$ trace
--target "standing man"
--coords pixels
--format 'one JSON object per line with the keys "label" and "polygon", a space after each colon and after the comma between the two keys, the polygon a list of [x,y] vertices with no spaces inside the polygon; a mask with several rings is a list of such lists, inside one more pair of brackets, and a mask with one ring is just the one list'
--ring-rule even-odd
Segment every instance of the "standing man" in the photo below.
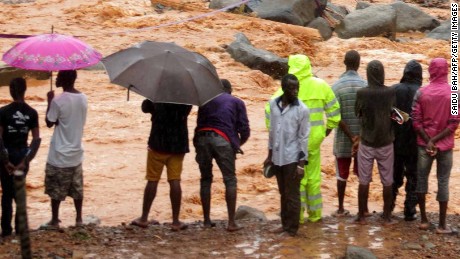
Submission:
{"label": "standing man", "polygon": [[[16,169],[27,173],[29,169],[29,163],[35,156],[39,148],[41,141],[39,130],[38,114],[36,110],[29,106],[24,99],[26,88],[26,81],[22,78],[15,78],[9,84],[10,94],[13,99],[12,103],[0,108],[0,176],[2,191],[2,214],[1,219],[2,237],[8,236],[12,234],[12,229],[13,199],[16,199],[13,173]],[[29,147],[28,142],[29,131],[32,133],[32,140]],[[18,233],[17,219],[15,227]]]}
{"label": "standing man", "polygon": [[303,177],[304,173],[304,167],[308,162],[308,154],[307,150],[310,127],[309,118],[310,114],[308,108],[297,98],[299,89],[299,84],[298,79],[293,75],[289,74],[284,76],[281,83],[283,92],[281,96],[270,101],[270,132],[269,130],[268,156],[264,163],[265,167],[270,164],[273,165],[281,197],[280,201],[281,205],[281,220],[282,226],[272,232],[277,233],[286,232],[292,236],[296,235],[299,227],[300,209],[300,181]]}
{"label": "standing man", "polygon": [[339,80],[331,87],[340,105],[340,110],[341,120],[335,134],[333,152],[336,158],[336,173],[337,181],[338,203],[338,210],[333,214],[338,217],[349,215],[349,211],[344,209],[344,199],[347,182],[349,175],[352,158],[354,158],[353,167],[355,174],[358,174],[358,167],[355,155],[352,154],[352,144],[359,142],[359,133],[360,129],[359,120],[354,113],[357,91],[367,85],[366,81],[361,78],[357,72],[360,65],[360,56],[358,52],[354,50],[350,50],[345,54],[344,63],[346,67],[346,71],[341,75]]}
{"label": "standing man", "polygon": [[170,196],[173,220],[171,226],[171,230],[175,231],[187,229],[187,225],[179,221],[182,194],[180,182],[183,165],[183,161],[185,154],[189,152],[189,144],[187,123],[187,119],[192,107],[191,105],[164,103],[154,103],[147,99],[142,102],[142,112],[151,114],[151,128],[148,145],[146,176],[147,183],[144,192],[142,214],[140,218],[133,220],[131,224],[144,228],[147,228],[149,224],[158,224],[157,220],[148,221],[148,216],[153,202],[155,198],[159,181],[164,167],[166,166],[167,172],[167,177],[170,187]]}
{"label": "standing man", "polygon": [[58,228],[60,223],[59,216],[59,211],[60,203],[68,196],[73,197],[76,213],[76,226],[80,226],[83,224],[82,217],[83,191],[83,171],[82,167],[83,157],[82,136],[87,114],[87,99],[86,95],[77,90],[74,85],[78,73],[74,70],[59,71],[56,80],[56,87],[63,87],[63,93],[54,99],[54,91],[48,92],[48,103],[46,121],[47,127],[54,127],[54,131],[51,140],[45,172],[45,193],[49,195],[51,199],[52,215],[52,220],[43,225],[42,228]]}
{"label": "standing man", "polygon": [[451,86],[448,82],[448,76],[449,66],[446,60],[442,58],[436,58],[431,61],[428,69],[430,76],[430,83],[426,86],[419,89],[414,98],[412,113],[413,125],[414,129],[417,133],[418,154],[417,171],[417,183],[416,192],[418,196],[421,218],[421,223],[419,228],[424,230],[428,229],[430,225],[427,218],[425,206],[425,197],[428,190],[428,179],[433,160],[436,160],[437,168],[438,189],[436,198],[439,203],[439,224],[436,232],[440,234],[445,234],[452,233],[452,229],[446,225],[446,215],[449,197],[449,182],[453,161],[454,134],[459,124],[460,116],[451,114]]}
{"label": "standing man", "polygon": [[[407,221],[412,221],[416,219],[417,194],[415,193],[417,180],[417,152],[416,135],[411,122],[407,122],[400,125],[395,125],[394,156],[394,171],[393,194],[392,210],[394,209],[399,188],[403,185],[406,176],[406,184],[405,189],[406,195],[404,205],[404,219]],[[403,76],[399,84],[394,85],[396,96],[396,108],[400,109],[408,114],[412,113],[412,103],[415,94],[422,84],[422,66],[415,60],[411,60],[406,65]]]}
{"label": "standing man", "polygon": [[357,220],[358,223],[365,224],[365,220],[369,190],[369,184],[372,179],[372,175],[374,160],[377,161],[380,177],[383,187],[384,208],[383,217],[385,226],[396,222],[391,219],[392,188],[393,180],[393,166],[394,158],[393,147],[394,135],[392,121],[390,118],[392,108],[395,104],[395,92],[393,88],[389,88],[384,85],[384,68],[382,63],[377,60],[372,60],[367,67],[367,75],[368,87],[358,90],[356,99],[355,112],[360,119],[360,143],[357,157],[358,161],[359,180],[358,201],[359,210]]}
{"label": "standing man", "polygon": [[230,82],[224,78],[221,81],[226,92],[213,99],[198,109],[197,126],[195,130],[194,144],[196,151],[196,160],[199,165],[201,175],[200,186],[200,195],[203,209],[204,221],[204,227],[211,227],[215,226],[210,217],[211,187],[213,179],[212,168],[213,166],[212,161],[214,158],[222,173],[224,183],[226,188],[225,197],[227,205],[228,215],[228,223],[227,230],[231,232],[236,231],[242,228],[235,223],[235,216],[237,192],[237,180],[235,172],[235,165],[236,153],[240,151],[240,146],[244,144],[248,139],[250,135],[250,129],[245,105],[243,101],[231,95],[232,89]]}
{"label": "standing man", "polygon": [[[306,208],[308,212],[308,221],[315,222],[321,220],[323,207],[321,191],[321,163],[320,146],[325,137],[329,135],[333,128],[337,128],[340,121],[340,106],[330,86],[323,80],[313,76],[310,60],[306,55],[298,54],[289,56],[288,63],[289,69],[288,73],[297,76],[299,83],[299,89],[298,98],[310,109],[310,123],[311,127],[308,144],[308,155],[309,163],[305,167],[305,174],[300,184],[301,200],[301,208],[300,223],[304,224],[304,212]],[[269,127],[269,121],[270,107],[267,103],[266,108],[266,126]],[[282,96],[283,91],[280,88],[272,97]],[[324,123],[324,116],[328,118],[325,126]]]}

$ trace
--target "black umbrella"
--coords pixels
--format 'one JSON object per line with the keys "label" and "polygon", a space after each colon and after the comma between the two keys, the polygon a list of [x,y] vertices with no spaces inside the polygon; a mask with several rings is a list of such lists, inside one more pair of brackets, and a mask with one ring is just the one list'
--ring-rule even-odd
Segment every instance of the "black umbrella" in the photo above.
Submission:
{"label": "black umbrella", "polygon": [[224,92],[223,87],[218,76],[215,68],[208,59],[198,53],[190,51],[179,46],[174,43],[146,41],[143,42],[105,57],[102,61],[109,75],[111,82],[125,87],[149,99],[154,102],[188,104],[201,106],[213,98]]}

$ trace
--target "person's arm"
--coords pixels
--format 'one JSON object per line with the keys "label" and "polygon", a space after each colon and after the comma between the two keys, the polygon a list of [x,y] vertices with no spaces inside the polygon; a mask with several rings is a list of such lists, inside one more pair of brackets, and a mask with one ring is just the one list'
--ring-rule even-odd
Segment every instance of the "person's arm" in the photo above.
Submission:
{"label": "person's arm", "polygon": [[334,93],[330,87],[326,84],[326,96],[326,102],[324,108],[326,115],[327,119],[326,128],[326,136],[327,136],[331,133],[333,129],[338,127],[341,120],[340,105]]}
{"label": "person's arm", "polygon": [[[49,91],[47,94],[47,107],[45,119],[46,124],[48,128],[50,128],[59,123],[57,119],[53,121],[48,118],[50,109],[51,109],[52,101],[54,98],[54,91]],[[54,111],[52,113],[54,116]]]}
{"label": "person's arm", "polygon": [[31,143],[29,147],[29,150],[23,160],[16,167],[17,170],[25,170],[28,166],[30,162],[36,155],[40,146],[41,142],[40,134],[39,131],[39,127],[37,126],[31,130],[32,134],[32,139]]}
{"label": "person's arm", "polygon": [[239,99],[238,109],[239,109],[238,113],[237,124],[237,129],[240,139],[240,145],[243,145],[248,139],[250,135],[250,133],[249,120],[248,120],[246,107],[243,101]]}
{"label": "person's arm", "polygon": [[8,152],[4,144],[2,136],[3,136],[3,128],[4,127],[0,126],[0,161],[5,167],[8,173],[10,174],[14,171],[15,167],[14,166],[9,160]]}
{"label": "person's arm", "polygon": [[[274,136],[273,135],[273,127],[270,126],[272,125],[267,125],[269,130],[268,145],[268,153],[267,157],[264,162],[264,166],[269,165],[267,164],[272,164],[272,156],[273,140]],[[273,123],[272,113],[270,113],[267,119],[268,119],[270,124]],[[271,102],[268,103],[270,109]]]}
{"label": "person's arm", "polygon": [[298,134],[299,143],[301,152],[300,151],[297,171],[299,175],[304,175],[304,168],[308,163],[308,141],[310,133],[310,113],[307,107],[302,114],[301,118],[300,123]]}

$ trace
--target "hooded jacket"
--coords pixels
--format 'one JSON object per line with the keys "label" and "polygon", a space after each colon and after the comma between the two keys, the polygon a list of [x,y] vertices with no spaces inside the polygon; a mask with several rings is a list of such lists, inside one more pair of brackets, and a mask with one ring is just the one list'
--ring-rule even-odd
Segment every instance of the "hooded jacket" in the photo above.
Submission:
{"label": "hooded jacket", "polygon": [[[444,58],[436,58],[431,61],[428,69],[430,76],[430,83],[426,86],[418,90],[414,98],[412,112],[413,126],[416,131],[418,131],[423,128],[427,135],[431,138],[438,134],[446,128],[448,128],[453,133],[435,143],[435,145],[440,151],[446,151],[452,149],[454,146],[454,133],[459,124],[460,116],[451,114],[451,87],[448,83],[448,74],[449,66],[447,62]],[[426,144],[424,140],[418,134],[417,139],[417,144],[424,147]]]}
{"label": "hooded jacket", "polygon": [[384,68],[382,63],[377,60],[372,60],[367,67],[367,75],[368,87],[358,90],[355,108],[355,113],[360,119],[361,129],[360,133],[361,141],[364,145],[376,148],[387,146],[394,141],[394,133],[392,121],[390,117],[392,108],[395,104],[395,89],[384,86]]}
{"label": "hooded jacket", "polygon": [[[412,60],[407,63],[403,73],[403,76],[399,84],[394,85],[393,87],[396,93],[396,107],[401,110],[409,114],[412,112],[412,104],[415,94],[422,84],[422,66],[416,60]],[[395,125],[395,137],[394,146],[395,154],[400,155],[417,155],[417,148],[416,137],[417,135],[412,126],[412,121],[409,121],[401,125]]]}

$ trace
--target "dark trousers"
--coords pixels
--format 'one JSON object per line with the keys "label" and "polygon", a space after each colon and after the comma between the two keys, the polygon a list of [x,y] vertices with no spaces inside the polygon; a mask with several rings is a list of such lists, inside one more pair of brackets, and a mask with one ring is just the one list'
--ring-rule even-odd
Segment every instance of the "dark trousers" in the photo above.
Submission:
{"label": "dark trousers", "polygon": [[237,189],[237,180],[235,172],[235,161],[236,155],[230,143],[226,141],[223,137],[214,132],[209,131],[197,132],[194,140],[194,144],[196,151],[196,160],[199,165],[200,173],[201,171],[200,190],[201,193],[210,193],[211,186],[213,181],[213,176],[212,169],[213,165],[212,161],[214,158],[222,173],[223,179],[226,189]]}
{"label": "dark trousers", "polygon": [[300,212],[301,205],[300,200],[300,182],[303,176],[297,174],[297,163],[292,163],[287,165],[281,166],[274,166],[276,176],[280,195],[281,195],[280,204],[281,202],[281,221],[283,229],[287,232],[292,234],[296,234],[298,230],[299,226]]}
{"label": "dark trousers", "polygon": [[[15,200],[15,188],[14,184],[13,175],[9,175],[5,167],[2,164],[0,167],[0,178],[2,190],[2,194],[1,203],[2,211],[1,220],[2,236],[11,235],[12,231],[12,224],[13,204],[13,200]],[[25,155],[28,149],[19,149],[17,150],[9,150],[9,160],[13,165],[17,165],[21,162]],[[17,217],[15,217],[15,225],[17,230]]]}
{"label": "dark trousers", "polygon": [[398,189],[403,186],[404,182],[404,177],[406,177],[406,182],[405,189],[406,195],[404,205],[404,216],[409,217],[416,214],[416,206],[418,202],[416,191],[417,177],[417,154],[405,155],[399,155],[395,154],[394,165],[394,173],[393,194],[394,199],[393,208],[396,201],[396,197],[398,193]]}

